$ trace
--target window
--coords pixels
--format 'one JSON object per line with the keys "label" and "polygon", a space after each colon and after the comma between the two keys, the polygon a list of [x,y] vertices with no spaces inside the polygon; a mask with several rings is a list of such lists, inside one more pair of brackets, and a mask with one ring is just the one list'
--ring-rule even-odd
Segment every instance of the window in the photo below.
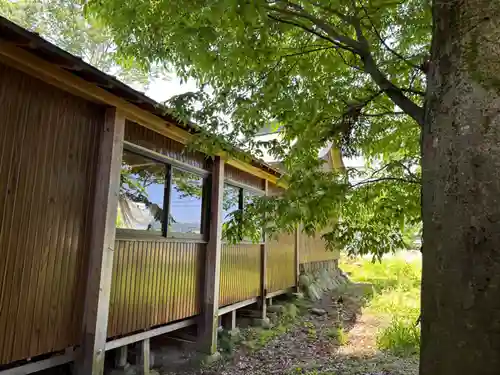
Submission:
{"label": "window", "polygon": [[117,228],[144,230],[154,232],[162,232],[164,197],[165,175],[166,170],[165,165],[132,153],[124,151],[121,172],[121,179],[117,220],[116,223]]}
{"label": "window", "polygon": [[246,232],[242,226],[243,225],[242,214],[245,215],[245,207],[253,202],[255,197],[259,196],[259,194],[255,192],[247,190],[243,188],[227,184],[224,185],[223,204],[223,238],[232,241],[255,241],[255,237],[258,239],[261,235],[257,234],[257,236],[250,235],[256,231],[251,224],[248,230],[249,234],[244,234]]}
{"label": "window", "polygon": [[123,155],[118,211],[116,222],[116,228],[149,232],[149,233],[166,236],[178,234],[199,236],[204,233],[204,205],[206,193],[206,186],[204,178],[199,175],[177,169],[172,166],[132,152],[124,150]]}
{"label": "window", "polygon": [[173,169],[171,186],[169,223],[168,230],[177,233],[202,233],[202,214],[203,184],[203,178],[191,173]]}

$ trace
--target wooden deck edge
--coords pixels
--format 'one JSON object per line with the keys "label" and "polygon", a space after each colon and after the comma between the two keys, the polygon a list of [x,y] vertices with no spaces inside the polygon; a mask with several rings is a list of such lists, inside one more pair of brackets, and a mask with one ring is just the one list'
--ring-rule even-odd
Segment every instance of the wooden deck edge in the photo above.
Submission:
{"label": "wooden deck edge", "polygon": [[63,354],[59,354],[42,360],[31,362],[26,364],[11,368],[6,370],[0,371],[0,375],[19,375],[30,374],[61,365],[74,361],[76,356],[75,351],[69,349]]}
{"label": "wooden deck edge", "polygon": [[221,316],[226,314],[230,312],[247,306],[258,302],[258,298],[254,296],[254,298],[249,299],[230,305],[226,306],[222,308],[218,309],[218,316]]}
{"label": "wooden deck edge", "polygon": [[195,317],[166,325],[146,331],[127,336],[117,339],[106,342],[105,351],[115,349],[120,347],[147,339],[167,333],[180,329],[193,325],[197,322]]}
{"label": "wooden deck edge", "polygon": [[291,288],[284,289],[269,293],[267,293],[266,298],[272,298],[281,295],[286,294],[290,292],[293,292],[293,288],[295,287],[289,287]]}

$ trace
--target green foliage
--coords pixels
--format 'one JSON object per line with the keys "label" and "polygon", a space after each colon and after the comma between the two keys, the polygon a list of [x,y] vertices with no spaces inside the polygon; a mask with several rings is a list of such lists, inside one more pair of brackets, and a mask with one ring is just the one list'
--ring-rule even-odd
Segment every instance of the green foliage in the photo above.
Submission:
{"label": "green foliage", "polygon": [[377,345],[379,349],[390,352],[397,356],[404,357],[416,355],[419,353],[420,347],[420,327],[415,324],[415,320],[399,318],[394,318],[388,327],[381,331],[377,337]]}
{"label": "green foliage", "polygon": [[396,355],[405,357],[418,354],[420,346],[420,328],[416,323],[420,314],[420,293],[421,263],[420,259],[406,259],[401,256],[385,257],[381,262],[373,262],[368,259],[345,260],[341,266],[346,271],[350,273],[353,280],[359,282],[372,283],[376,293],[371,297],[364,311],[375,316],[381,321],[382,326],[377,336],[377,345],[379,349],[390,352]]}
{"label": "green foliage", "polygon": [[133,58],[124,56],[118,53],[109,29],[98,19],[89,15],[84,17],[82,2],[75,0],[0,0],[0,14],[23,27],[38,34],[70,53],[80,57],[90,64],[108,73],[116,76],[123,81],[143,89],[149,82],[150,78],[159,75],[162,70],[152,66],[150,71],[136,62]]}
{"label": "green foliage", "polygon": [[[182,79],[194,78],[202,90],[175,98],[170,104],[179,120],[197,122],[202,129],[199,139],[206,152],[229,148],[231,144],[258,156],[265,150],[277,160],[281,160],[288,173],[284,179],[290,188],[282,197],[254,202],[254,215],[248,221],[263,220],[268,233],[280,230],[290,231],[302,222],[307,233],[322,232],[331,247],[346,247],[351,254],[374,252],[377,256],[406,246],[407,232],[417,230],[420,220],[419,124],[423,123],[423,93],[425,89],[425,74],[421,66],[427,57],[431,27],[430,9],[426,0],[409,0],[402,2],[386,0],[316,0],[273,1],[259,0],[244,2],[233,0],[181,0],[174,2],[163,0],[89,0],[87,9],[90,15],[99,17],[109,25],[121,56],[134,57],[139,64],[147,66],[170,63]],[[327,171],[317,151],[331,145],[341,149],[344,156],[363,156],[367,167],[362,174],[354,170]],[[262,128],[281,128],[280,137],[268,141],[258,141],[253,137]]]}
{"label": "green foliage", "polygon": [[333,339],[339,344],[337,345],[343,346],[347,344],[349,340],[348,333],[341,327],[336,327],[334,328],[330,328],[326,331],[326,335],[332,339]]}

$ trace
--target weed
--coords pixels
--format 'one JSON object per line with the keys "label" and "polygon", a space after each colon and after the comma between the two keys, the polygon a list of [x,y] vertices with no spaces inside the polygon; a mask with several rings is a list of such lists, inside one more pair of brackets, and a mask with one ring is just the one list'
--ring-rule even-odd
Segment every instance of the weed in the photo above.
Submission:
{"label": "weed", "polygon": [[375,291],[364,309],[364,313],[368,313],[376,317],[384,327],[379,332],[377,338],[377,345],[379,349],[390,352],[401,357],[406,357],[418,353],[420,345],[420,330],[415,324],[420,312],[420,296],[421,262],[417,260],[409,261],[403,257],[393,256],[385,258],[382,262],[372,262],[368,259],[360,259],[344,262],[343,269],[351,273],[351,277],[354,281],[371,283]]}
{"label": "weed", "polygon": [[397,356],[406,357],[418,354],[420,347],[420,330],[413,320],[398,318],[394,318],[388,327],[380,331],[377,337],[377,345],[379,349],[387,351]]}
{"label": "weed", "polygon": [[348,333],[341,327],[337,327],[335,328],[331,328],[327,329],[326,334],[329,338],[336,340],[339,345],[342,346],[346,345],[348,342]]}

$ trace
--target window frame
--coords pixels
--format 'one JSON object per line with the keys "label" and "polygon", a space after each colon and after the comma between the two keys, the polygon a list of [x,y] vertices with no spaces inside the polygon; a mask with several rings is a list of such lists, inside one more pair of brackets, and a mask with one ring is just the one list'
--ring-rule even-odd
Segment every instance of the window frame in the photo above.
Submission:
{"label": "window frame", "polygon": [[[264,190],[245,184],[229,178],[224,178],[224,184],[229,186],[233,188],[238,188],[238,210],[244,213],[244,192],[250,192],[258,196],[265,196],[266,194]],[[263,234],[261,241],[257,243],[247,240],[246,241],[243,237],[240,233],[240,239],[239,244],[251,244],[255,245],[260,244],[260,245],[265,244],[265,239]]]}
{"label": "window frame", "polygon": [[[146,158],[156,162],[161,163],[165,166],[165,177],[163,201],[162,231],[151,231],[140,229],[116,228],[116,236],[118,240],[130,238],[134,239],[167,240],[171,240],[188,239],[206,242],[208,235],[208,216],[210,211],[209,207],[210,201],[211,172],[203,169],[186,164],[170,157],[124,140],[123,146],[123,150]],[[172,181],[172,174],[174,168],[181,171],[191,173],[197,176],[203,180],[201,210],[201,224],[200,229],[201,233],[192,233],[172,232],[168,231],[168,226],[167,222],[170,214]]]}

